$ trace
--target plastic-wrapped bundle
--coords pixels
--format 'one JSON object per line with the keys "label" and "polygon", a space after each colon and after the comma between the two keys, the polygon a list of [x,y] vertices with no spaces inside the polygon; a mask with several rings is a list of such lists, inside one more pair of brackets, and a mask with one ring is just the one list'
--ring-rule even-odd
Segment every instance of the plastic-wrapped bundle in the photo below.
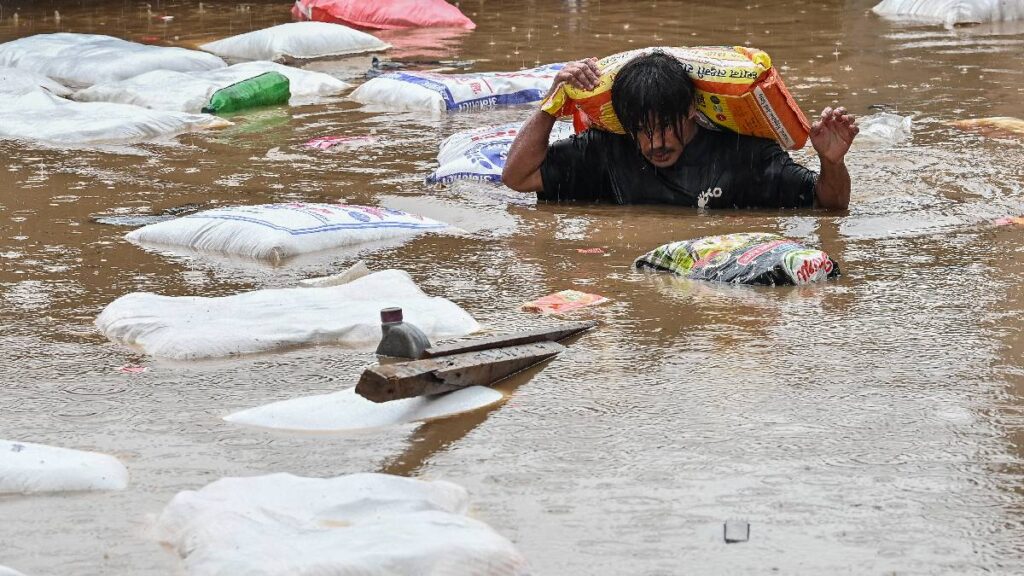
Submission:
{"label": "plastic-wrapped bundle", "polygon": [[202,45],[201,49],[225,58],[245,60],[314,59],[386,50],[390,46],[371,35],[340,25],[321,22],[298,22],[284,24],[234,36]]}
{"label": "plastic-wrapped bundle", "polygon": [[330,22],[371,29],[398,29],[424,27],[473,29],[477,26],[456,7],[444,0],[378,0],[371,2],[363,0],[296,0],[292,10],[293,17],[297,19]]}
{"label": "plastic-wrapped bundle", "polygon": [[873,7],[872,11],[882,16],[897,19],[913,20],[931,23],[939,23],[949,26],[961,24],[1009,21],[1024,19],[1024,1],[1020,0],[884,0]]}
{"label": "plastic-wrapped bundle", "polygon": [[[439,167],[426,178],[427,184],[452,183],[457,180],[477,180],[495,183],[500,183],[508,152],[521,127],[522,123],[517,122],[493,126],[487,126],[456,133],[445,139],[440,146],[438,156]],[[548,140],[552,142],[572,136],[573,132],[572,126],[566,122],[557,122]]]}

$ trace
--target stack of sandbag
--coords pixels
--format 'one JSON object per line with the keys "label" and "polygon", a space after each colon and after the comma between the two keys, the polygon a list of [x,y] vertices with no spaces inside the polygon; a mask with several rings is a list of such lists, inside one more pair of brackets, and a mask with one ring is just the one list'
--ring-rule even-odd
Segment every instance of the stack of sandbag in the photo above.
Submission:
{"label": "stack of sandbag", "polygon": [[384,74],[370,80],[353,91],[350,98],[358,102],[398,110],[461,111],[502,106],[540,102],[549,89],[556,74],[562,68],[561,63],[514,72],[455,74],[445,74],[428,72],[396,72]]}
{"label": "stack of sandbag", "polygon": [[260,290],[223,297],[175,297],[144,293],[132,293],[117,299],[106,307],[96,320],[98,329],[113,341],[133,347],[154,356],[178,360],[189,360],[250,354],[300,346],[326,344],[372,349],[381,339],[380,309],[402,307],[405,319],[420,328],[431,340],[469,335],[480,327],[465,310],[443,298],[426,296],[403,270],[387,270],[368,275],[343,285]]}
{"label": "stack of sandbag", "polygon": [[226,62],[211,54],[180,48],[150,46],[103,35],[68,33],[52,33],[35,35],[0,44],[0,66],[29,70],[50,78],[69,88],[84,88],[98,83],[119,81],[155,70],[168,70],[182,72],[203,71],[226,67]]}
{"label": "stack of sandbag", "polygon": [[889,18],[943,24],[949,27],[960,24],[997,22],[1024,19],[1024,1],[1018,0],[884,0],[872,8],[873,13]]}
{"label": "stack of sandbag", "polygon": [[10,98],[0,98],[0,139],[14,139],[64,145],[88,145],[127,144],[168,138],[182,133],[230,126],[230,122],[211,115],[149,110],[136,106],[108,103],[82,103],[65,100],[42,90]]}
{"label": "stack of sandbag", "polygon": [[524,558],[509,541],[482,522],[468,517],[469,498],[464,488],[444,481],[426,481],[381,474],[358,474],[324,479],[277,474],[244,478],[223,478],[198,490],[178,493],[163,511],[156,525],[156,537],[183,560],[184,572],[193,576],[240,574],[291,575],[364,574],[525,576],[529,572]]}
{"label": "stack of sandbag", "polygon": [[[499,183],[508,152],[523,123],[515,122],[494,126],[487,126],[456,133],[448,137],[440,145],[438,157],[439,167],[425,179],[428,184],[445,184],[460,180],[474,180]],[[556,122],[548,141],[553,142],[573,135],[572,125],[566,122]]]}
{"label": "stack of sandbag", "polygon": [[47,77],[28,70],[6,67],[0,67],[0,94],[5,97],[18,96],[34,92],[45,91],[60,97],[66,97],[71,95],[71,90]]}
{"label": "stack of sandbag", "polygon": [[295,203],[224,207],[200,212],[179,218],[149,225],[127,234],[126,238],[133,243],[156,248],[181,248],[191,251],[238,256],[277,263],[292,257],[352,245],[372,243],[399,238],[410,238],[421,233],[445,231],[450,228],[447,224],[398,210],[377,207],[337,204]]}
{"label": "stack of sandbag", "polygon": [[338,95],[352,86],[327,74],[304,70],[267,61],[257,61],[238,64],[221,69],[199,72],[152,71],[123,81],[98,84],[76,93],[74,97],[78,101],[111,102],[135,105],[153,109],[198,112],[212,108],[215,94],[224,89],[271,72],[277,73],[288,79],[288,104],[295,105],[316,103],[324,98]]}
{"label": "stack of sandbag", "polygon": [[321,22],[299,22],[280,25],[234,36],[199,46],[203,50],[232,60],[273,60],[294,59],[299,60],[332,57],[386,50],[390,46],[371,35],[340,25]]}
{"label": "stack of sandbag", "polygon": [[368,29],[399,29],[425,27],[474,29],[477,25],[456,7],[444,0],[378,0],[371,2],[363,0],[296,0],[292,10],[293,17],[298,20],[309,20],[338,23]]}
{"label": "stack of sandbag", "polygon": [[119,460],[110,455],[68,449],[26,442],[0,440],[0,494],[100,490],[121,490],[127,486],[128,472]]}

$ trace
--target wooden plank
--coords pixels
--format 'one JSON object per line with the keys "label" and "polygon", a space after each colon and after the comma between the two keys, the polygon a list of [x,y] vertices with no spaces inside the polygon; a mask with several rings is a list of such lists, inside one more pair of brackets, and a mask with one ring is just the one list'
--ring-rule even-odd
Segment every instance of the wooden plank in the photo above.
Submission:
{"label": "wooden plank", "polygon": [[562,345],[552,342],[538,342],[529,344],[477,351],[422,360],[375,366],[364,371],[355,389],[356,393],[376,403],[405,398],[443,393],[474,385],[491,385],[515,373],[555,356],[565,349]]}
{"label": "wooden plank", "polygon": [[526,344],[538,342],[556,342],[598,326],[598,321],[580,321],[563,323],[555,326],[520,332],[481,338],[459,341],[444,345],[432,347],[423,352],[422,358],[433,358],[450,355]]}

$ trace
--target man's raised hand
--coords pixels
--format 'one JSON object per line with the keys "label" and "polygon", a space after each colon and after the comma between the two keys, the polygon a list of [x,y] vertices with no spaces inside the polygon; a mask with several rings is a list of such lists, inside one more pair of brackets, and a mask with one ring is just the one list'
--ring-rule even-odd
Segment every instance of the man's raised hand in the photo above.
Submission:
{"label": "man's raised hand", "polygon": [[836,164],[842,162],[859,130],[855,123],[855,117],[847,113],[845,107],[832,108],[827,106],[822,112],[820,118],[812,124],[810,134],[812,144],[822,161]]}
{"label": "man's raised hand", "polygon": [[600,81],[600,71],[597,66],[597,58],[589,58],[587,59],[568,63],[558,72],[553,81],[552,90],[556,89],[561,83],[567,83],[578,89],[587,90],[592,90],[596,88]]}

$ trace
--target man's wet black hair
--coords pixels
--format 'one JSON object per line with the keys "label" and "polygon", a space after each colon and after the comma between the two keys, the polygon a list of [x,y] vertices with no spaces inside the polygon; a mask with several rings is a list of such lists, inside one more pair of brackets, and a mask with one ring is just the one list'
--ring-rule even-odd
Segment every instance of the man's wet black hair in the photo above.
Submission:
{"label": "man's wet black hair", "polygon": [[695,96],[693,84],[684,67],[677,59],[661,51],[657,51],[635,58],[623,66],[616,76],[612,88],[612,106],[626,132],[635,138],[637,134],[643,133],[652,138],[654,130],[671,128],[680,141],[679,125],[688,115]]}

